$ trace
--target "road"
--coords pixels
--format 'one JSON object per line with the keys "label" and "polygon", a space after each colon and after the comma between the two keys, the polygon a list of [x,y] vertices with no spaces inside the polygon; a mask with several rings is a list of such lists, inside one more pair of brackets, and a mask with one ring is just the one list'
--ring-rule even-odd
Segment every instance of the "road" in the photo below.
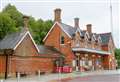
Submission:
{"label": "road", "polygon": [[116,74],[111,74],[113,75],[96,75],[90,76],[78,77],[71,79],[72,78],[62,80],[60,81],[55,81],[58,82],[120,82],[120,75]]}

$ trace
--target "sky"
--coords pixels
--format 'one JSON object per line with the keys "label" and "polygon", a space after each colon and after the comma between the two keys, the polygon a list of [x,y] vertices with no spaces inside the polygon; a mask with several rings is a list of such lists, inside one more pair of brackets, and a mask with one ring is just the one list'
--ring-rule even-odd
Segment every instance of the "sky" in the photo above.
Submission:
{"label": "sky", "polygon": [[[64,23],[74,26],[74,18],[77,17],[80,19],[80,28],[82,29],[86,29],[86,24],[92,24],[92,31],[98,33],[102,33],[111,32],[110,15],[110,0],[1,0],[2,2],[0,4],[0,10],[2,11],[3,8],[9,3],[16,6],[19,11],[26,15],[29,15],[35,17],[37,19],[41,18],[45,20],[50,19],[54,20],[54,9],[59,8],[63,9],[62,10],[62,14],[61,18]],[[113,24],[113,28],[112,32],[114,39],[116,47],[120,47],[120,40],[119,17],[119,4],[118,0],[111,0],[112,6],[112,12]]]}

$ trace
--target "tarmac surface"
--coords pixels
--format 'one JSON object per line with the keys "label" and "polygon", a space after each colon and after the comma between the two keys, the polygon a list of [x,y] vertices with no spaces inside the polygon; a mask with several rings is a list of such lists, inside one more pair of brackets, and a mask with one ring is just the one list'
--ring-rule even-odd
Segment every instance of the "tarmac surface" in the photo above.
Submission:
{"label": "tarmac surface", "polygon": [[80,72],[67,73],[63,74],[59,73],[53,74],[49,74],[37,76],[33,76],[21,78],[17,79],[18,78],[9,78],[6,80],[2,79],[4,80],[0,80],[0,82],[120,82],[120,70],[99,70],[101,71],[97,71],[83,72],[82,73]]}
{"label": "tarmac surface", "polygon": [[[112,75],[96,75],[88,76],[80,77],[72,78],[68,78],[66,79],[53,81],[54,82],[120,82],[120,73],[119,75],[117,74],[113,75],[115,74],[110,74]],[[52,81],[51,81],[51,82],[52,82]]]}

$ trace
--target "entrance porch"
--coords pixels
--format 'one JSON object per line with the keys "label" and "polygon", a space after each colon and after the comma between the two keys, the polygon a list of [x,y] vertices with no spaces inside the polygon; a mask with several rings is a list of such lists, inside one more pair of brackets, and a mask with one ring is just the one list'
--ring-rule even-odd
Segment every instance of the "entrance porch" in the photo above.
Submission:
{"label": "entrance porch", "polygon": [[73,61],[73,69],[77,71],[90,71],[99,70],[108,69],[112,69],[109,59],[109,57],[110,53],[108,52],[103,51],[99,50],[90,49],[82,48],[73,48],[74,56],[75,54],[75,59]]}

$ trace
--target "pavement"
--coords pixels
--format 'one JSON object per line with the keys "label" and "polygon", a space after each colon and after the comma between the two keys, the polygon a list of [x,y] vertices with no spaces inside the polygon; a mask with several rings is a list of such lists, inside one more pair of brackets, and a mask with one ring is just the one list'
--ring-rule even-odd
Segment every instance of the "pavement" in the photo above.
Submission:
{"label": "pavement", "polygon": [[[70,80],[74,78],[81,78],[82,79],[89,76],[90,77],[94,76],[98,76],[98,75],[102,77],[103,75],[103,77],[106,76],[112,75],[113,78],[114,76],[118,75],[116,76],[120,75],[120,70],[100,70],[98,71],[83,72],[79,72],[65,73],[63,74],[59,73],[53,74],[49,74],[38,76],[34,76],[23,78],[18,79],[14,78],[10,78],[6,80],[0,81],[3,82],[58,82],[59,79],[61,82],[63,82],[62,80],[66,80],[67,82],[70,82],[68,81],[67,80]],[[70,81],[71,82],[78,82],[76,81]]]}

